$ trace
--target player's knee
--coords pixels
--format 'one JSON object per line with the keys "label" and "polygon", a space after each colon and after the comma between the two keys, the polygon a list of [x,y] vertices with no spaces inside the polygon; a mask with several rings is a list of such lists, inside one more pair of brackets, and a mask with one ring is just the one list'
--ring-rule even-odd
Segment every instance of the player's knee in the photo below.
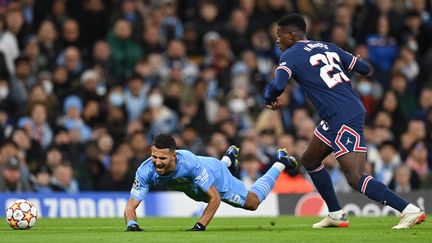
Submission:
{"label": "player's knee", "polygon": [[257,209],[259,205],[259,201],[254,201],[250,206],[249,204],[248,210],[253,211],[257,210]]}
{"label": "player's knee", "polygon": [[306,169],[307,170],[313,169],[317,163],[319,163],[322,161],[315,161],[312,157],[305,153],[306,154],[303,154],[300,160],[303,165]]}
{"label": "player's knee", "polygon": [[359,181],[360,181],[361,177],[362,176],[358,173],[352,172],[345,172],[345,175],[348,183],[353,189],[357,190]]}
{"label": "player's knee", "polygon": [[258,197],[255,193],[250,193],[249,192],[248,197],[244,206],[244,210],[245,209],[252,211],[255,211],[258,207],[260,203],[260,201]]}

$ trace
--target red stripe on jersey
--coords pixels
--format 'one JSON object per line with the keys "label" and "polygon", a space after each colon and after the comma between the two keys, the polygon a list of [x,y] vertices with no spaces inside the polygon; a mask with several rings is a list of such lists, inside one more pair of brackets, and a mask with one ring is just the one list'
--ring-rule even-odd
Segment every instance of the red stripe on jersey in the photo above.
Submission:
{"label": "red stripe on jersey", "polygon": [[353,58],[348,68],[348,71],[351,71],[355,64],[357,60],[357,57],[353,56]]}

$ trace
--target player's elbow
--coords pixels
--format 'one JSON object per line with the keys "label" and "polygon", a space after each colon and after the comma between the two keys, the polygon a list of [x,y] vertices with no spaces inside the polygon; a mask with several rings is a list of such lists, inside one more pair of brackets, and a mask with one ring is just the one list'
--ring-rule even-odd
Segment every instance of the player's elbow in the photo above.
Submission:
{"label": "player's elbow", "polygon": [[360,62],[357,62],[355,70],[361,74],[365,76],[370,76],[372,73],[372,67],[367,63],[362,61],[358,61]]}
{"label": "player's elbow", "polygon": [[209,203],[210,206],[211,204],[214,208],[218,208],[221,203],[221,198],[219,194],[215,194],[214,196],[210,198]]}
{"label": "player's elbow", "polygon": [[213,200],[215,200],[213,201],[219,205],[221,202],[221,198],[219,194],[216,194]]}

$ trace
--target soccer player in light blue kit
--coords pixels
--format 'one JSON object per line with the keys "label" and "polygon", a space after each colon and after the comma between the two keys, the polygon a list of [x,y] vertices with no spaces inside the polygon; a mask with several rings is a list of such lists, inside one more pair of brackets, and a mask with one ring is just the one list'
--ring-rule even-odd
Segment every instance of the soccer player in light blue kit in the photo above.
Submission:
{"label": "soccer player in light blue kit", "polygon": [[278,159],[265,175],[258,179],[248,192],[243,182],[232,176],[230,170],[235,170],[238,166],[237,158],[239,149],[234,146],[230,146],[224,157],[220,160],[210,157],[198,156],[187,150],[176,150],[176,144],[174,139],[168,134],[162,134],[155,137],[151,151],[151,158],[144,161],[137,171],[135,181],[130,193],[130,198],[125,210],[125,219],[127,226],[127,231],[142,231],[137,222],[136,209],[147,194],[150,185],[161,185],[177,191],[181,191],[194,200],[208,203],[202,215],[198,221],[190,230],[193,231],[204,231],[216,212],[219,206],[221,201],[229,204],[235,207],[239,207],[248,210],[256,210],[261,202],[265,199],[272,189],[277,178],[285,168],[293,168],[297,167],[297,163],[294,157],[288,155],[285,149],[278,149]]}

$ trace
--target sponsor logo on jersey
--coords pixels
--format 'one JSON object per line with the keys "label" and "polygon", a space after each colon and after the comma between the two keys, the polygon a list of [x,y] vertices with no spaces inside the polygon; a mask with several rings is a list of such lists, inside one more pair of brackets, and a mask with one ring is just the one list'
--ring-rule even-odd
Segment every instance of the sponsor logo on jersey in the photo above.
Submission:
{"label": "sponsor logo on jersey", "polygon": [[204,168],[202,172],[196,179],[202,182],[201,184],[203,184],[209,180],[209,175],[206,169]]}

